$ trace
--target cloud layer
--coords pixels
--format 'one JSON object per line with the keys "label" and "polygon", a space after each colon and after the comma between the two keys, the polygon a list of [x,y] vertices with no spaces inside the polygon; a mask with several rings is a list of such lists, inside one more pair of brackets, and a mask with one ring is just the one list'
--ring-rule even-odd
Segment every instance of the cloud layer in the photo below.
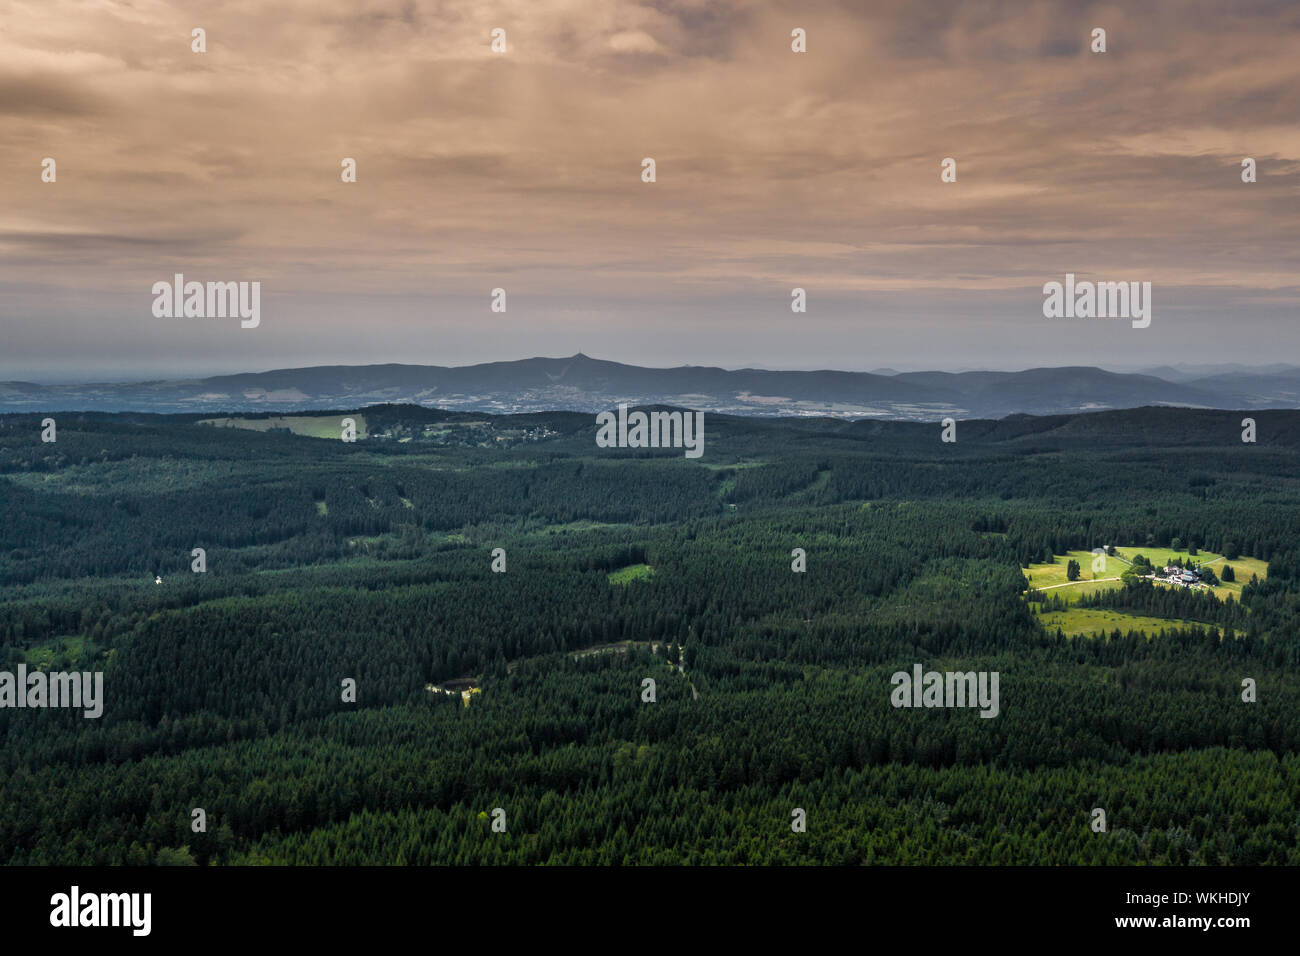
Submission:
{"label": "cloud layer", "polygon": [[[41,378],[82,369],[207,371],[349,361],[469,361],[582,351],[630,362],[860,367],[1270,361],[1299,356],[1300,8],[1290,3],[754,3],[743,0],[519,0],[104,3],[43,0],[13,4],[0,40],[0,328],[7,343],[0,376]],[[1042,284],[1065,274],[1153,282],[1156,312],[1150,330],[1043,319]],[[262,281],[264,323],[255,331],[217,320],[154,320],[149,287],[177,271],[196,279]],[[809,313],[789,313],[791,287],[808,289]],[[508,290],[509,312],[489,312],[492,288]],[[1108,52],[1089,52],[1092,28],[1106,28]],[[1244,156],[1258,161],[1258,183],[1240,182]],[[357,159],[358,182],[340,182],[342,158]],[[958,182],[940,183],[942,158],[957,160]],[[41,183],[40,161],[56,159],[58,183]],[[806,54],[790,51],[792,28],[807,30]],[[207,30],[207,53],[190,52],[193,28]],[[642,158],[656,159],[657,183],[641,182]],[[491,30],[506,30],[508,52],[492,53]]]}

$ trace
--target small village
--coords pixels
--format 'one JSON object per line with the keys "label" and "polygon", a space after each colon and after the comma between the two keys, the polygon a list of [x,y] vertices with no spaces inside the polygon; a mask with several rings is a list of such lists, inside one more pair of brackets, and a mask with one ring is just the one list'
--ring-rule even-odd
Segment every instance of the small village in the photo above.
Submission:
{"label": "small village", "polygon": [[1152,574],[1144,576],[1158,584],[1169,584],[1179,588],[1196,588],[1205,591],[1218,586],[1219,582],[1218,576],[1209,568],[1192,564],[1166,564],[1165,568],[1152,568]]}
{"label": "small village", "polygon": [[[1222,580],[1208,564],[1197,565],[1176,557],[1162,567],[1157,567],[1139,553],[1129,564],[1129,570],[1126,574],[1161,584],[1177,587],[1201,590],[1208,590],[1222,585]],[[1224,580],[1231,581],[1235,578],[1231,566],[1223,565]]]}
{"label": "small village", "polygon": [[1196,567],[1184,567],[1177,565],[1168,565],[1164,569],[1155,571],[1151,578],[1156,582],[1191,588],[1209,588],[1208,584],[1201,580],[1201,570]]}

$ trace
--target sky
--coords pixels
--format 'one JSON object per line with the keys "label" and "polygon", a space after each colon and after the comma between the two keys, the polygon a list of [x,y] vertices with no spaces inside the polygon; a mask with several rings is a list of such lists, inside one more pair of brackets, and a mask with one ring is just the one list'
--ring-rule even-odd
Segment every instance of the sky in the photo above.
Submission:
{"label": "sky", "polygon": [[[325,364],[417,363],[451,365],[578,353],[632,364],[924,369],[1300,362],[1300,5],[1292,2],[871,2],[708,0],[203,0],[5,0],[0,26],[0,380],[45,381],[161,378]],[[1146,329],[1121,320],[1044,318],[1044,285],[1069,273],[1082,280],[1151,282],[1153,315]],[[153,285],[179,272],[189,281],[260,281],[260,320],[155,317]],[[807,312],[791,312],[793,288],[806,290]],[[940,181],[943,159],[956,160],[956,182]],[[1094,27],[1106,30],[1106,53],[1092,53]],[[1257,182],[1242,182],[1243,158],[1255,159]],[[356,160],[356,182],[342,182],[343,159]],[[491,311],[495,288],[506,290],[506,312]],[[806,31],[806,53],[791,50],[794,29]],[[193,29],[205,30],[206,52],[193,52]],[[44,158],[55,159],[55,182],[42,181]],[[655,182],[643,182],[644,158],[655,159]],[[505,53],[491,49],[496,28],[505,30]]]}

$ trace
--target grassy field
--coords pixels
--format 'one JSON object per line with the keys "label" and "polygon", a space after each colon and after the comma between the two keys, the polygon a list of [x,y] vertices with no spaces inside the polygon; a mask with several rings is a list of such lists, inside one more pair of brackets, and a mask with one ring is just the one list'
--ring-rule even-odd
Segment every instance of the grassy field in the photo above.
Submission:
{"label": "grassy field", "polygon": [[1267,579],[1267,562],[1252,558],[1240,557],[1233,560],[1224,560],[1212,566],[1216,574],[1220,574],[1222,566],[1226,564],[1233,567],[1236,578],[1235,582],[1226,584],[1221,588],[1216,588],[1215,592],[1221,597],[1226,593],[1233,593],[1239,595],[1241,588],[1251,580],[1252,576],[1256,576],[1261,580]]}
{"label": "grassy field", "polygon": [[[1096,579],[1119,578],[1126,566],[1113,558],[1107,558],[1105,571],[1094,573],[1091,566],[1095,556],[1090,552],[1081,550],[1058,556],[1055,564],[1032,564],[1024,572],[1029,588],[1036,589],[1051,588],[1046,593],[1071,602],[1077,601],[1081,596],[1122,586],[1120,581],[1092,580]],[[1077,582],[1067,582],[1067,568],[1069,559],[1076,560],[1080,566],[1080,576]]]}
{"label": "grassy field", "polygon": [[57,661],[61,668],[77,669],[85,649],[86,639],[81,636],[70,635],[35,644],[23,653],[23,658],[29,669],[50,670]]}
{"label": "grassy field", "polygon": [[294,434],[317,438],[342,439],[342,418],[349,417],[355,421],[357,440],[367,438],[365,415],[350,412],[347,415],[328,415],[276,416],[256,419],[232,417],[203,420],[200,424],[218,427],[229,427],[260,431],[269,431],[273,429],[287,429]]}
{"label": "grassy field", "polygon": [[1049,630],[1060,630],[1067,636],[1090,636],[1100,633],[1108,634],[1117,629],[1124,633],[1134,630],[1140,631],[1150,637],[1155,636],[1167,629],[1179,627],[1200,627],[1208,629],[1212,626],[1195,622],[1139,616],[1108,609],[1071,608],[1065,611],[1048,612],[1039,615],[1040,622]]}
{"label": "grassy field", "polygon": [[1155,567],[1163,567],[1177,558],[1185,563],[1190,560],[1199,564],[1209,564],[1213,562],[1222,560],[1222,555],[1204,550],[1199,550],[1197,555],[1189,555],[1186,549],[1179,551],[1166,548],[1154,547],[1116,547],[1116,552],[1124,559],[1132,561],[1135,556],[1140,554],[1147,558]]}
{"label": "grassy field", "polygon": [[1212,590],[1221,600],[1231,595],[1236,600],[1240,600],[1241,591],[1244,585],[1249,583],[1253,575],[1262,580],[1267,577],[1267,562],[1252,558],[1240,557],[1231,561],[1224,559],[1210,565],[1211,569],[1218,575],[1226,563],[1234,569],[1236,581],[1232,582],[1222,582]]}
{"label": "grassy field", "polygon": [[1077,603],[1082,597],[1122,587],[1122,582],[1118,580],[1111,581],[1105,580],[1093,581],[1084,577],[1078,582],[1054,588],[1043,592],[1044,596],[1052,596],[1070,603]]}
{"label": "grassy field", "polygon": [[646,564],[637,564],[622,568],[608,574],[608,579],[611,584],[625,585],[634,580],[648,580],[654,575],[654,569]]}

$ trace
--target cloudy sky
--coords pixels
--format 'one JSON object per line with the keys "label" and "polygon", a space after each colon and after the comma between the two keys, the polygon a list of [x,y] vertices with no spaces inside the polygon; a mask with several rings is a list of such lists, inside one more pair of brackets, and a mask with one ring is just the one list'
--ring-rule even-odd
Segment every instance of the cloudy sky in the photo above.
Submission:
{"label": "cloudy sky", "polygon": [[[0,57],[0,378],[44,381],[157,377],[335,363],[455,364],[577,352],[631,363],[872,369],[1300,361],[1300,6],[1292,2],[868,2],[709,0],[131,0],[4,0]],[[1149,329],[1115,321],[1044,319],[1042,285],[1064,277],[1152,282],[1155,314]],[[190,280],[262,282],[261,326],[241,330],[238,320],[154,318],[152,285],[180,271]],[[794,286],[807,289],[808,313],[790,312]],[[1089,52],[1093,27],[1107,30],[1107,53]],[[357,183],[341,182],[342,158],[357,159]],[[939,181],[944,157],[957,160],[957,183]],[[1258,182],[1241,182],[1242,158],[1256,159]],[[490,311],[494,287],[507,290],[508,312]],[[641,182],[642,158],[656,159],[657,182]],[[791,52],[793,28],[806,30],[807,53]],[[57,182],[41,182],[43,158],[56,159]],[[492,29],[506,30],[507,53],[491,51]],[[190,50],[195,27],[206,30],[206,53]]]}

